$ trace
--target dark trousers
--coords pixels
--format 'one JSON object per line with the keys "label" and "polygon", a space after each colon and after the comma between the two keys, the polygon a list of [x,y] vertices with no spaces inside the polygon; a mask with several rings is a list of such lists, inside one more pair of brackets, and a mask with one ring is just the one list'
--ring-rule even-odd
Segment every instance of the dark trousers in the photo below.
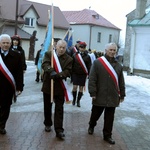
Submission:
{"label": "dark trousers", "polygon": [[92,109],[92,111],[90,121],[89,123],[90,127],[94,128],[96,125],[98,120],[102,114],[104,110],[104,121],[103,132],[103,136],[106,137],[111,137],[112,133],[113,124],[115,111],[115,107],[106,107],[94,106],[93,104]]}
{"label": "dark trousers", "polygon": [[[63,126],[63,121],[64,105],[64,95],[56,95],[58,96],[54,96],[55,109],[54,110],[54,128],[56,133],[61,132],[63,132],[64,131]],[[52,121],[52,103],[50,101],[50,94],[43,93],[44,101],[44,124],[47,126],[51,126],[53,124]]]}
{"label": "dark trousers", "polygon": [[10,105],[6,106],[0,106],[0,128],[3,129],[5,128],[6,124],[7,121],[10,113]]}

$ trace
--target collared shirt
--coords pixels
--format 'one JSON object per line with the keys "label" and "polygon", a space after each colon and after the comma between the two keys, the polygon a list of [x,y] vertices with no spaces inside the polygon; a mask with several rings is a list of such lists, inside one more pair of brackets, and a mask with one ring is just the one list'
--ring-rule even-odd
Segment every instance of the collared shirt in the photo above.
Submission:
{"label": "collared shirt", "polygon": [[13,46],[14,49],[17,49],[17,46]]}
{"label": "collared shirt", "polygon": [[1,49],[1,53],[5,54],[3,55],[6,56],[8,54],[9,50],[5,51]]}

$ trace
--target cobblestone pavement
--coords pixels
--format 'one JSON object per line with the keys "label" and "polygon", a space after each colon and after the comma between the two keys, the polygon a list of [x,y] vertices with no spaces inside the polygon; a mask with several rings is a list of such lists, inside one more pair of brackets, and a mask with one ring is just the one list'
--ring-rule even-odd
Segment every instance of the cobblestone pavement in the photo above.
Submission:
{"label": "cobblestone pavement", "polygon": [[[111,145],[103,141],[102,131],[103,125],[103,115],[99,120],[96,127],[93,135],[89,135],[87,132],[91,108],[91,103],[89,95],[87,89],[85,92],[82,99],[81,104],[81,108],[67,104],[64,105],[64,122],[65,134],[66,136],[64,141],[58,140],[55,136],[54,128],[52,126],[52,131],[48,133],[44,131],[43,118],[43,109],[42,94],[40,90],[42,83],[35,83],[35,76],[36,68],[33,62],[27,62],[28,66],[28,69],[25,75],[25,87],[23,92],[18,98],[17,103],[13,104],[11,108],[11,113],[6,126],[7,134],[5,135],[0,135],[0,150],[72,150],[124,150],[150,150],[150,128],[150,115],[141,112],[139,108],[144,106],[141,104],[134,106],[130,104],[131,100],[136,98],[138,103],[138,99],[149,100],[150,96],[146,93],[142,93],[138,92],[135,88],[126,85],[127,91],[127,96],[124,103],[121,104],[116,110],[113,132],[113,137],[116,142],[116,145]],[[71,91],[72,84],[70,84],[70,80],[67,80]]]}

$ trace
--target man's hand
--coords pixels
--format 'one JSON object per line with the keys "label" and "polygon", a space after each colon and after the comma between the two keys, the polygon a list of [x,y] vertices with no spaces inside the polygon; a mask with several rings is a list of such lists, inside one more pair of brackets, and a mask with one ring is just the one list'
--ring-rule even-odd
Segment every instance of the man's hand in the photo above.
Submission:
{"label": "man's hand", "polygon": [[50,79],[56,79],[57,77],[57,73],[54,71],[53,70],[50,74]]}
{"label": "man's hand", "polygon": [[23,91],[16,91],[16,96],[20,95],[22,92]]}
{"label": "man's hand", "polygon": [[121,98],[120,101],[121,104],[124,100],[124,98]]}

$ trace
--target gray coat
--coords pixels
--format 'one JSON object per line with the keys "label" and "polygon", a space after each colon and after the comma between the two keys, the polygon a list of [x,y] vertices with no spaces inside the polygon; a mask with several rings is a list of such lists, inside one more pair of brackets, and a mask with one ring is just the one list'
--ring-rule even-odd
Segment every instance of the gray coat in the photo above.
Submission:
{"label": "gray coat", "polygon": [[110,75],[98,59],[94,61],[92,66],[91,69],[89,77],[88,89],[91,97],[96,96],[96,99],[92,101],[93,105],[99,106],[110,107],[117,107],[119,103],[120,98],[124,98],[125,96],[125,85],[123,73],[123,68],[115,59],[115,58],[112,59],[106,58],[112,66],[116,72],[118,76],[118,80],[120,91],[120,95],[119,97],[118,91],[114,82]]}

